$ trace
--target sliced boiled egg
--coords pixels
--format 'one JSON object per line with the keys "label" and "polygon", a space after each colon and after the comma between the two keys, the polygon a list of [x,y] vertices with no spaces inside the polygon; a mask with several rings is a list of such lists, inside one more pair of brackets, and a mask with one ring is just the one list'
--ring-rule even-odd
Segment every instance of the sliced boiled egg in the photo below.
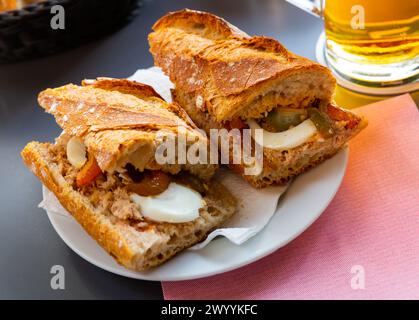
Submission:
{"label": "sliced boiled egg", "polygon": [[81,139],[77,137],[73,137],[68,141],[66,150],[67,154],[67,158],[71,165],[78,169],[82,168],[84,164],[85,164],[87,160],[86,151],[86,147]]}
{"label": "sliced boiled egg", "polygon": [[152,220],[160,222],[179,223],[192,221],[199,217],[199,209],[205,205],[205,202],[200,194],[196,191],[182,185],[172,182],[171,182],[165,191],[155,196],[141,196],[137,194],[132,194],[130,198],[139,208],[143,216]]}
{"label": "sliced boiled egg", "polygon": [[[261,128],[257,122],[252,119],[248,119],[247,123],[251,131],[252,138],[260,145],[266,148],[275,149],[287,149],[294,148],[308,141],[311,137],[317,133],[317,129],[313,122],[309,119],[306,120],[294,127],[285,131],[276,133],[267,131]],[[254,134],[256,129],[262,130],[262,135],[258,134]]]}

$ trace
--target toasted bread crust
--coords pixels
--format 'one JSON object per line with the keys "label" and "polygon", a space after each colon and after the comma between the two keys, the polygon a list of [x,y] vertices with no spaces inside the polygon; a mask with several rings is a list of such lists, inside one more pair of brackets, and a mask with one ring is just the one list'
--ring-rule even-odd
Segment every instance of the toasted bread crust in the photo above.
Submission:
{"label": "toasted bread crust", "polygon": [[194,10],[186,9],[174,12],[170,12],[166,15],[158,20],[151,29],[156,30],[173,26],[180,26],[185,27],[190,26],[194,24],[204,24],[211,25],[215,32],[211,34],[214,39],[219,39],[233,36],[242,37],[244,38],[249,37],[246,33],[236,27],[225,20],[221,18],[211,14]]}
{"label": "toasted bread crust", "polygon": [[133,95],[140,99],[145,99],[151,97],[155,97],[164,100],[154,89],[154,88],[148,85],[134,81],[126,79],[120,79],[105,77],[99,77],[96,79],[86,79],[82,80],[82,86],[88,87],[97,88],[110,91],[119,91],[117,92]]}
{"label": "toasted bread crust", "polygon": [[[162,100],[163,103],[164,100],[151,86],[131,80],[100,77],[95,80],[83,80],[82,83],[83,86],[92,86],[92,87],[109,91],[116,91],[124,94],[128,94],[133,95],[140,99],[155,97]],[[183,120],[189,125],[193,128],[197,128],[196,126],[184,110],[180,106],[175,103],[167,104],[162,103],[164,107],[179,117]]]}
{"label": "toasted bread crust", "polygon": [[38,102],[46,111],[54,115],[59,125],[65,130],[75,135],[81,136],[89,132],[96,132],[108,129],[120,129],[141,128],[150,130],[176,128],[183,125],[186,129],[192,129],[174,113],[172,109],[180,109],[176,106],[170,107],[150,86],[123,79],[102,79],[90,83],[83,80],[84,87],[71,84],[57,88],[43,90],[38,97]]}
{"label": "toasted bread crust", "polygon": [[21,154],[25,163],[49,190],[53,192],[59,201],[91,236],[111,255],[121,264],[130,269],[141,271],[160,264],[186,248],[203,240],[207,234],[234,214],[236,207],[236,202],[232,195],[221,185],[215,182],[211,186],[210,191],[204,199],[211,210],[202,210],[200,217],[193,222],[178,224],[157,224],[150,228],[141,231],[137,230],[124,221],[115,221],[111,219],[104,213],[93,207],[88,198],[82,195],[70,185],[60,173],[49,151],[49,144],[45,143],[31,142],[24,149]]}
{"label": "toasted bread crust", "polygon": [[[321,101],[329,101],[332,97],[336,82],[328,69],[316,63],[290,52],[274,39],[259,36],[251,37],[220,18],[208,13],[188,10],[184,10],[168,14],[161,18],[153,27],[154,32],[149,35],[150,50],[153,55],[156,65],[161,67],[180,90],[202,96],[204,108],[219,122],[227,121],[239,116],[244,119],[261,117],[277,105],[292,103],[303,106],[317,99]],[[269,102],[260,98],[266,96]]]}
{"label": "toasted bread crust", "polygon": [[[94,155],[102,171],[112,172],[121,168],[128,160],[131,154],[141,152],[141,162],[145,167],[138,167],[141,171],[145,168],[167,169],[172,173],[192,166],[185,164],[162,167],[156,163],[154,155],[159,143],[156,138],[160,130],[164,130],[177,136],[181,127],[188,140],[188,146],[199,140],[204,143],[208,140],[202,135],[184,110],[175,103],[170,104],[161,99],[152,87],[137,82],[124,79],[99,78],[95,80],[83,80],[83,86],[69,85],[58,88],[45,90],[39,94],[38,100],[41,106],[48,112],[54,115],[58,123],[67,135],[80,137],[88,148],[89,153]],[[205,164],[198,164],[194,168],[194,173],[204,179],[210,179],[217,169],[217,165]]]}

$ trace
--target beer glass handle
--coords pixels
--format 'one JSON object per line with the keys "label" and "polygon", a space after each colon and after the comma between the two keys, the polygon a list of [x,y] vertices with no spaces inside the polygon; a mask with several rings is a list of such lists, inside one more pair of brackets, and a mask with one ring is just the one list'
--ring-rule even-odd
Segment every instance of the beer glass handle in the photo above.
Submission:
{"label": "beer glass handle", "polygon": [[286,1],[303,10],[317,17],[323,18],[323,6],[324,0],[286,0]]}

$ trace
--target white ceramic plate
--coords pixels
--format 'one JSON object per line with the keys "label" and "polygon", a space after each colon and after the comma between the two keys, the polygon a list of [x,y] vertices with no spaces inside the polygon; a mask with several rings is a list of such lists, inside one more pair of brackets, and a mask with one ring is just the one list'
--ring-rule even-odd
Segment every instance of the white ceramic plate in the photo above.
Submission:
{"label": "white ceramic plate", "polygon": [[287,244],[294,239],[310,226],[322,213],[335,195],[342,181],[345,171],[349,152],[347,148],[312,170],[298,177],[292,184],[286,193],[281,199],[276,212],[266,227],[258,234],[240,246],[235,245],[224,238],[217,238],[205,248],[197,251],[188,250],[183,252],[161,266],[147,272],[134,272],[126,269],[115,262],[82,228],[73,218],[56,214],[48,214],[49,219],[57,232],[66,244],[79,255],[91,263],[103,269],[116,274],[137,279],[163,281],[174,281],[201,278],[229,271],[251,263],[262,258]]}

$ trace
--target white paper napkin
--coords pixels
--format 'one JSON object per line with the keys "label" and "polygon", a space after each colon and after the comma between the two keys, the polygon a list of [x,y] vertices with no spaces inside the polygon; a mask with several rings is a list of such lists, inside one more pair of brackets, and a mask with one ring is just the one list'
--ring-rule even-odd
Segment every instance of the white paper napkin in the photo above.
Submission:
{"label": "white paper napkin", "polygon": [[[238,211],[223,227],[215,230],[208,235],[207,239],[191,248],[191,249],[196,250],[203,248],[217,236],[224,236],[232,242],[239,245],[255,235],[263,229],[275,212],[280,196],[284,193],[288,186],[277,186],[260,189],[253,188],[238,175],[226,169],[221,169],[215,178],[226,186],[230,191],[238,200]],[[172,102],[170,90],[173,86],[168,77],[164,75],[160,69],[156,67],[146,69],[139,69],[130,79],[150,85],[167,101]],[[42,208],[51,213],[69,216],[69,214],[60,204],[53,193],[43,186],[43,201],[38,205]]]}

